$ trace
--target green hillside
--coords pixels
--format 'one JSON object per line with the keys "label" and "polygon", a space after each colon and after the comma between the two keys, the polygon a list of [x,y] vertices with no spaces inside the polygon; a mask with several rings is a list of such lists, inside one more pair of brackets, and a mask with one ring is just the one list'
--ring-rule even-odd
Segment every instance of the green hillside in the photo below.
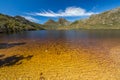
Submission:
{"label": "green hillside", "polygon": [[24,17],[18,16],[12,17],[7,15],[1,14],[0,15],[0,32],[14,32],[26,30],[39,30],[44,29],[42,26],[42,25],[26,20]]}
{"label": "green hillside", "polygon": [[120,8],[116,8],[116,9],[111,10],[98,14],[90,16],[88,19],[84,19],[80,20],[74,22],[68,26],[65,26],[58,29],[120,29]]}
{"label": "green hillside", "polygon": [[44,29],[49,30],[59,30],[64,29],[62,30],[77,29],[120,29],[120,8],[116,8],[116,9],[111,10],[98,14],[93,15],[86,19],[79,20],[72,23],[71,23],[65,19],[63,18],[59,18],[58,21],[53,21],[55,20],[50,19],[45,23],[43,25],[35,23],[25,19],[24,17],[18,16],[13,17],[6,15],[0,14],[0,32],[15,32],[27,30],[40,30]]}

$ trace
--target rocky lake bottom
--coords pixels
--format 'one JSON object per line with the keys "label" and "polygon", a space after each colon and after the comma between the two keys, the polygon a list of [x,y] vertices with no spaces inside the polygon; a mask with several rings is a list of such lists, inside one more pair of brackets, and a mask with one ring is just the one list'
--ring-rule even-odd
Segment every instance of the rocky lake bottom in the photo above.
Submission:
{"label": "rocky lake bottom", "polygon": [[120,78],[120,35],[119,37],[120,32],[118,31],[113,32],[103,31],[102,32],[96,31],[88,32],[90,31],[29,31],[31,32],[26,32],[7,35],[9,34],[0,35],[0,80],[119,80]]}

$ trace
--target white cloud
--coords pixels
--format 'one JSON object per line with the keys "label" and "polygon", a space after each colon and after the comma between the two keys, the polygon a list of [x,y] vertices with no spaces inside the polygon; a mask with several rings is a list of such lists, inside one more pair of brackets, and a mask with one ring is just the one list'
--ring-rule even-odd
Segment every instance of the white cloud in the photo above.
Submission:
{"label": "white cloud", "polygon": [[63,11],[64,10],[60,10],[57,12],[56,13],[51,10],[45,11],[46,10],[36,13],[35,13],[32,15],[39,16],[52,17],[69,17],[82,16],[89,16],[96,13],[92,12],[87,12],[86,10],[79,7],[69,7],[67,8]]}
{"label": "white cloud", "polygon": [[41,22],[39,20],[30,16],[23,16],[24,18],[32,22]]}

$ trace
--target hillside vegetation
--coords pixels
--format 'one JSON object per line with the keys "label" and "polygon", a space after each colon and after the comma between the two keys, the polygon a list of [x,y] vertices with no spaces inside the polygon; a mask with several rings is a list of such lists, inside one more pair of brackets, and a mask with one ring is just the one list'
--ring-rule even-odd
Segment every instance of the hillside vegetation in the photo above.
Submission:
{"label": "hillside vegetation", "polygon": [[27,20],[23,17],[19,16],[12,17],[7,15],[1,14],[0,15],[0,32],[14,32],[26,30],[39,30],[44,29],[42,26],[42,25],[32,22],[31,22]]}
{"label": "hillside vegetation", "polygon": [[98,14],[90,16],[88,19],[84,19],[76,21],[70,24],[69,26],[59,27],[59,29],[120,29],[120,8],[116,8],[116,9],[111,10]]}
{"label": "hillside vegetation", "polygon": [[116,9],[111,10],[98,14],[93,15],[86,19],[84,19],[78,20],[72,23],[63,18],[59,18],[58,21],[53,21],[55,20],[50,19],[45,23],[43,25],[36,23],[30,21],[25,19],[24,17],[18,16],[13,17],[6,15],[0,14],[0,32],[14,32],[28,30],[43,30],[41,29],[50,30],[59,30],[63,29],[61,30],[77,29],[120,29],[120,8],[116,8]]}

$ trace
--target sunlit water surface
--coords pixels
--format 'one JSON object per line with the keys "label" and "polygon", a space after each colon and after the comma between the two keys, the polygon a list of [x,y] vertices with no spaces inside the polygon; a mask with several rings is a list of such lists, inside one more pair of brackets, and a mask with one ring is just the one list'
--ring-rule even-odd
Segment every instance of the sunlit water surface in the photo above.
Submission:
{"label": "sunlit water surface", "polygon": [[63,31],[46,31],[42,30],[44,31],[28,31],[19,33],[9,34],[0,34],[0,80],[120,80],[120,30],[83,30]]}

